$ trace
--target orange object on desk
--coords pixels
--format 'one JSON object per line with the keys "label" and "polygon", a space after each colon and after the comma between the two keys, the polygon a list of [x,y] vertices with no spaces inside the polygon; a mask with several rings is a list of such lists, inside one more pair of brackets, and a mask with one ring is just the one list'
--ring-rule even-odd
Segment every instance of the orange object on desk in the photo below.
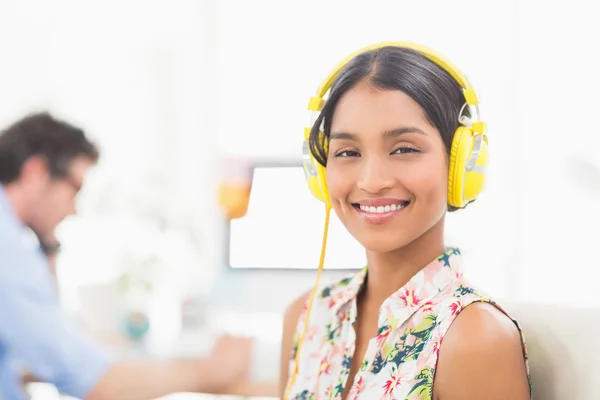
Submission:
{"label": "orange object on desk", "polygon": [[230,219],[242,218],[247,213],[252,185],[253,171],[250,160],[242,157],[229,157],[224,160],[221,169],[221,180],[218,192],[218,202],[225,214]]}
{"label": "orange object on desk", "polygon": [[251,186],[251,182],[245,185],[243,184],[238,185],[230,184],[223,184],[219,187],[218,198],[219,205],[221,206],[229,219],[236,219],[245,216],[247,212],[250,198]]}

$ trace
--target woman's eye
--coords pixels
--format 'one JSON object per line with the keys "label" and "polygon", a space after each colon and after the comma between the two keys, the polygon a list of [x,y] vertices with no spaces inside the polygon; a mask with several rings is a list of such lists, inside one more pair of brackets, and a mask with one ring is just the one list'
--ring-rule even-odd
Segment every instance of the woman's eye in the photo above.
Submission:
{"label": "woman's eye", "polygon": [[392,153],[397,154],[403,154],[410,153],[419,152],[419,150],[413,147],[402,147],[400,148],[399,148]]}
{"label": "woman's eye", "polygon": [[350,157],[359,156],[359,153],[355,151],[349,150],[343,150],[336,153],[336,157]]}

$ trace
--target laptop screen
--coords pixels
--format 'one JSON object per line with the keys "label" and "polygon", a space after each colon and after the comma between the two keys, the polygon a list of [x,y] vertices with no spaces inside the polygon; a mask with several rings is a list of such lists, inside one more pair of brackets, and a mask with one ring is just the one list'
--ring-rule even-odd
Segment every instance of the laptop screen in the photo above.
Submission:
{"label": "laptop screen", "polygon": [[[305,181],[303,168],[299,166],[261,166],[254,168],[252,188],[247,214],[242,218],[230,221],[229,232],[229,263],[232,268],[259,268],[314,269],[318,267],[324,225],[325,205],[312,196]],[[330,221],[325,269],[360,269],[366,264],[365,251],[360,245],[346,230],[332,209]]]}

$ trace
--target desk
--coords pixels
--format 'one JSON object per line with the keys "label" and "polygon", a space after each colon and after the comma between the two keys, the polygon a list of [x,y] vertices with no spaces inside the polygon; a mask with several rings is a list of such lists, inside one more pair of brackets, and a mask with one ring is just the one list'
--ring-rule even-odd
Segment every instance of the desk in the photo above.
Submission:
{"label": "desk", "polygon": [[[194,400],[237,399],[241,398],[250,400],[270,400],[278,398],[278,383],[274,382],[241,382],[219,394],[206,394],[184,393],[178,393],[165,396],[156,400]],[[53,385],[42,383],[32,383],[27,385],[27,389],[30,394],[32,400],[77,400],[72,398],[64,396],[60,396]]]}

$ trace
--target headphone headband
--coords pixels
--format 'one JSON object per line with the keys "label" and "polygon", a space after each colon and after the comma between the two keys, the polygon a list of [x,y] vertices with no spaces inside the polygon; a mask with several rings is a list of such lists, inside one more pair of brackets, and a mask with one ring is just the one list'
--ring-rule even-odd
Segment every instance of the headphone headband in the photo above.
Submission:
{"label": "headphone headband", "polygon": [[364,47],[352,53],[336,65],[323,82],[317,91],[317,95],[310,99],[308,109],[317,112],[321,110],[325,102],[323,98],[332,85],[334,81],[339,74],[353,58],[362,53],[390,46],[404,48],[413,50],[423,55],[445,70],[457,81],[464,91],[466,103],[474,107],[480,103],[474,90],[471,86],[466,76],[449,60],[439,53],[427,47],[415,43],[400,41],[389,41],[375,44]]}

